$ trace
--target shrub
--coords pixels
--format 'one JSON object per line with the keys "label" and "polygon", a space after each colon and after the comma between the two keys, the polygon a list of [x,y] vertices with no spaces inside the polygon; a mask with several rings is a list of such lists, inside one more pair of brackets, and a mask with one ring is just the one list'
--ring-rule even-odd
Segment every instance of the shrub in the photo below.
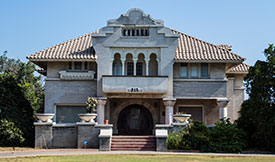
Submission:
{"label": "shrub", "polygon": [[22,131],[18,128],[16,127],[14,123],[9,121],[5,119],[1,119],[3,120],[0,120],[0,146],[10,146],[14,148],[16,146],[17,146],[25,140],[23,137],[23,135]]}
{"label": "shrub", "polygon": [[243,130],[237,128],[235,124],[233,124],[228,120],[230,119],[221,119],[219,122],[215,123],[216,127],[212,128],[211,132],[210,133],[210,143],[208,151],[213,152],[227,152],[234,153],[241,152],[246,145],[247,143],[245,138],[245,134]]}
{"label": "shrub", "polygon": [[175,149],[194,150],[199,150],[204,151],[208,145],[209,143],[209,131],[208,129],[202,122],[198,121],[191,121],[190,125],[185,127],[179,131],[175,131],[169,134],[167,141],[168,150],[169,149]]}
{"label": "shrub", "polygon": [[167,139],[167,148],[170,149],[181,149],[182,137],[184,132],[183,130],[181,131],[175,131],[170,133]]}
{"label": "shrub", "polygon": [[191,121],[190,125],[185,127],[179,131],[175,131],[169,134],[167,142],[168,149],[172,149],[195,150],[199,150],[202,152],[241,152],[246,145],[245,132],[240,129],[236,128],[235,124],[230,123],[229,119],[222,119],[218,122],[214,124],[217,125],[211,129],[211,131],[207,128],[205,124],[199,121]]}

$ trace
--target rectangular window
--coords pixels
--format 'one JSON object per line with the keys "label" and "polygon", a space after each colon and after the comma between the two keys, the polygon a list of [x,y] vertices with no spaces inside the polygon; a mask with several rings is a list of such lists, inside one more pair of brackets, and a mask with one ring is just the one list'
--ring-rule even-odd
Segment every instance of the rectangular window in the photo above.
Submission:
{"label": "rectangular window", "polygon": [[88,70],[88,62],[84,62],[84,70]]}
{"label": "rectangular window", "polygon": [[179,112],[188,113],[186,114],[191,114],[191,119],[201,121],[203,121],[202,114],[203,114],[202,111],[202,107],[179,107],[178,110]]}
{"label": "rectangular window", "polygon": [[138,76],[142,76],[143,74],[142,75],[143,71],[143,63],[141,62],[137,62],[136,66],[137,64],[136,71],[136,75]]}
{"label": "rectangular window", "polygon": [[202,63],[201,66],[201,78],[208,78],[208,63]]}
{"label": "rectangular window", "polygon": [[72,62],[69,62],[69,66],[68,69],[71,70],[72,70]]}
{"label": "rectangular window", "polygon": [[86,107],[84,106],[57,106],[56,109],[56,123],[75,123],[80,121],[79,116],[78,118],[78,114],[82,113],[86,113]]}
{"label": "rectangular window", "polygon": [[183,78],[187,78],[188,76],[188,64],[186,63],[181,63],[180,66],[180,77]]}
{"label": "rectangular window", "polygon": [[77,70],[82,70],[82,62],[75,62],[74,66],[75,64],[74,69]]}
{"label": "rectangular window", "polygon": [[198,77],[198,64],[190,64],[190,76],[191,78],[195,78]]}
{"label": "rectangular window", "polygon": [[127,75],[134,75],[133,70],[134,72],[134,69],[133,62],[127,62]]}

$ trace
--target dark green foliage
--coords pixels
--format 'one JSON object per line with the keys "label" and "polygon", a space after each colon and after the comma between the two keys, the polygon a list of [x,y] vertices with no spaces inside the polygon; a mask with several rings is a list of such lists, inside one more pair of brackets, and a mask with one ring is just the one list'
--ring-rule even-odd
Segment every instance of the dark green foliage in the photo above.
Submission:
{"label": "dark green foliage", "polygon": [[0,120],[0,146],[9,146],[13,147],[18,146],[25,140],[23,137],[23,133],[20,129],[16,127],[14,123],[9,121],[5,119],[1,119],[3,120]]}
{"label": "dark green foliage", "polygon": [[[0,57],[0,119],[5,119],[9,121],[14,123],[16,127],[22,131],[23,135],[22,135],[25,140],[20,146],[32,146],[34,141],[34,131],[33,122],[35,121],[34,116],[35,113],[43,111],[44,93],[40,82],[40,78],[33,75],[35,69],[34,65],[30,62],[26,63],[21,62],[20,60],[8,59],[5,54]],[[1,142],[0,144],[2,147],[3,145]]]}
{"label": "dark green foliage", "polygon": [[208,129],[202,122],[198,121],[191,121],[191,123],[190,125],[185,127],[181,130],[177,132],[176,131],[169,134],[167,141],[168,149],[174,149],[193,150],[199,150],[204,151],[209,143],[209,131]]}
{"label": "dark green foliage", "polygon": [[225,152],[234,153],[241,152],[245,147],[247,143],[245,133],[243,130],[237,128],[235,124],[233,124],[228,120],[230,119],[222,119],[218,122],[214,124],[217,125],[211,130],[210,135],[210,140],[209,147],[207,151],[214,152]]}
{"label": "dark green foliage", "polygon": [[266,57],[266,61],[257,61],[254,66],[251,66],[248,74],[245,78],[245,84],[247,91],[249,95],[249,99],[245,101],[242,105],[240,112],[240,116],[237,122],[238,127],[243,129],[248,135],[249,147],[261,149],[271,151],[275,151],[275,104],[274,100],[275,98],[274,94],[275,84],[275,47],[271,44],[264,52]]}
{"label": "dark green foliage", "polygon": [[241,152],[246,145],[245,132],[237,128],[236,128],[235,124],[230,123],[229,119],[225,120],[223,119],[216,123],[216,127],[212,128],[211,131],[201,122],[197,121],[192,121],[190,126],[186,127],[181,130],[170,133],[167,140],[168,149],[172,149],[195,150],[199,150],[202,152]]}

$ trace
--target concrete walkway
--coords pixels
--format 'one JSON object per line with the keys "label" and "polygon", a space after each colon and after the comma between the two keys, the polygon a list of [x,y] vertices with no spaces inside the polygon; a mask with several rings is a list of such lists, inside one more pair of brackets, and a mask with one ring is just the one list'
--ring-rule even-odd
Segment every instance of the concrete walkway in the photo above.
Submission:
{"label": "concrete walkway", "polygon": [[212,156],[256,156],[258,157],[263,156],[274,157],[275,159],[275,154],[242,154],[222,153],[202,153],[182,152],[166,152],[146,151],[100,151],[93,149],[50,149],[48,150],[36,150],[16,151],[1,151],[0,154],[0,158],[6,158],[21,157],[42,156],[46,156],[75,155],[98,155],[103,154],[101,155],[112,154],[124,154],[145,155],[192,155],[199,156],[197,155]]}

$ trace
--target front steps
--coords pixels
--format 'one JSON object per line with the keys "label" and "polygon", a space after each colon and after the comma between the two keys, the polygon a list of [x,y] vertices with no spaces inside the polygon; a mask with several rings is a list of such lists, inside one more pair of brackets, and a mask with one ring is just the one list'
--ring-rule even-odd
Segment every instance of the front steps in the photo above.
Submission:
{"label": "front steps", "polygon": [[156,149],[156,143],[155,136],[112,136],[111,143],[111,150],[114,151],[155,151]]}

